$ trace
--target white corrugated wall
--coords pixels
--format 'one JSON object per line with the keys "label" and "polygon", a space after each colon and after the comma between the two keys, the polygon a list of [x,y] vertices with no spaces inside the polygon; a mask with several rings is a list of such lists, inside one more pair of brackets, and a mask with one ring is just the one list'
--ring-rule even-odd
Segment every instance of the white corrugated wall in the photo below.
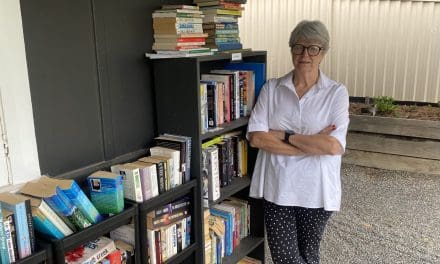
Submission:
{"label": "white corrugated wall", "polygon": [[291,59],[288,44],[290,32],[298,22],[304,19],[312,20],[319,19],[327,25],[331,36],[330,50],[325,59],[322,68],[330,77],[346,85],[351,96],[375,96],[386,95],[398,100],[411,101],[436,102],[440,101],[440,1],[354,0],[248,0],[240,22],[240,36],[245,48],[268,51],[268,77],[278,77],[292,69]]}

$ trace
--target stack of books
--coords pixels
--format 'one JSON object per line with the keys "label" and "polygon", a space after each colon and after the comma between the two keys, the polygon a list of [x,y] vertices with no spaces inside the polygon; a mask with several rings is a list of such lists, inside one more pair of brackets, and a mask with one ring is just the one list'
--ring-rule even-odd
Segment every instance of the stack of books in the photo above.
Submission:
{"label": "stack of books", "polygon": [[154,11],[152,15],[153,19],[154,41],[152,49],[158,54],[147,54],[148,57],[153,58],[178,57],[185,57],[205,55],[211,55],[212,53],[210,49],[204,47],[206,38],[208,35],[203,32],[202,21],[203,15],[198,6],[186,5],[163,5],[161,9]]}
{"label": "stack of books", "polygon": [[203,21],[203,31],[208,34],[205,47],[216,49],[222,51],[242,49],[242,44],[240,43],[238,23],[238,18],[241,17],[243,9],[242,4],[246,4],[246,0],[193,0],[200,8],[203,12],[204,16]]}

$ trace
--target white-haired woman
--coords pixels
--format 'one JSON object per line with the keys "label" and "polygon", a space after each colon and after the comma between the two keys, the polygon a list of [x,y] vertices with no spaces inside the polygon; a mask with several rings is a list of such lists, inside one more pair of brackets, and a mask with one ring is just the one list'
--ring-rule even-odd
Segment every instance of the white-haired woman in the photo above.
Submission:
{"label": "white-haired woman", "polygon": [[330,79],[321,71],[319,67],[329,48],[329,34],[324,24],[319,21],[301,21],[292,32],[289,43],[294,69],[281,78],[269,80],[264,86],[249,120],[248,131],[248,139],[253,147],[260,148],[250,189],[250,197],[264,197],[264,216],[269,246],[274,263],[319,263],[319,247],[323,232],[332,212],[340,210],[341,192],[340,172],[341,156],[344,152],[349,118],[348,112],[349,96],[345,86]]}

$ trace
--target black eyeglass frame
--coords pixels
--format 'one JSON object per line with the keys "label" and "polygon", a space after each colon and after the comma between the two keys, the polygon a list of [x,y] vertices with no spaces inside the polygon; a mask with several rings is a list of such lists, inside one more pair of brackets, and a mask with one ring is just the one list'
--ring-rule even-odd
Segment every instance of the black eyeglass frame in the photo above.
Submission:
{"label": "black eyeglass frame", "polygon": [[[305,46],[301,44],[295,44],[291,47],[291,51],[296,55],[303,55],[306,49],[309,56],[318,56],[323,49],[324,51],[324,48],[317,45],[315,45]],[[312,47],[314,47],[318,48],[318,53],[314,54],[311,54],[309,49]],[[296,53],[295,50],[294,52],[295,46],[300,46],[302,48],[300,53]]]}

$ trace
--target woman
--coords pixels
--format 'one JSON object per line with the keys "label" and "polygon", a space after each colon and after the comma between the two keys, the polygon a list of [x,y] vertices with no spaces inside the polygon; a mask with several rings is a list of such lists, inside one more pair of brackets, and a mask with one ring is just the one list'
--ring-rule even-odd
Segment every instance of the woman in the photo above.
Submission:
{"label": "woman", "polygon": [[326,224],[333,211],[338,211],[340,207],[341,193],[340,173],[341,157],[345,148],[345,139],[349,122],[348,113],[349,98],[345,86],[330,79],[320,71],[319,65],[324,58],[329,48],[329,34],[324,24],[319,21],[301,21],[292,32],[289,42],[294,69],[283,77],[269,80],[264,86],[251,115],[248,127],[248,136],[251,146],[260,148],[251,185],[250,197],[264,197],[264,216],[269,246],[274,263],[319,263],[319,248],[322,235]]}

